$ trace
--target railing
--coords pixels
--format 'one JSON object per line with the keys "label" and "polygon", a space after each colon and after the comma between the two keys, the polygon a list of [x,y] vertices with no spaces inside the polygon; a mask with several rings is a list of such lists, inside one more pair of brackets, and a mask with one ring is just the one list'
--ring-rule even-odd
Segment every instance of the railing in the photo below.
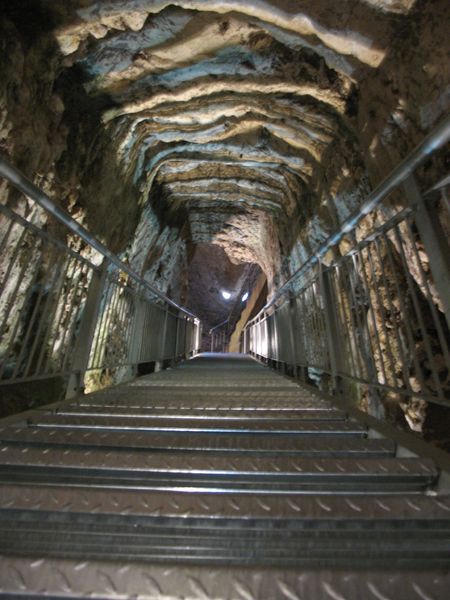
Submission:
{"label": "railing", "polygon": [[47,196],[4,160],[0,158],[0,175],[22,193],[17,203],[21,207],[18,212],[0,203],[0,386],[58,377],[66,380],[70,396],[84,387],[90,390],[131,378],[150,363],[162,364],[197,352],[200,339],[200,322],[196,317],[166,297],[139,276],[67,214],[53,204]]}
{"label": "railing", "polygon": [[283,365],[305,379],[323,382],[334,392],[355,396],[373,414],[381,417],[387,400],[407,401],[415,398],[450,406],[450,267],[448,198],[440,191],[425,195],[420,190],[414,177],[422,162],[450,139],[450,120],[448,117],[369,197],[358,212],[346,219],[337,233],[333,234],[274,295],[271,300],[245,328],[240,348],[270,362]]}
{"label": "railing", "polygon": [[229,339],[229,318],[221,323],[210,329],[209,333],[211,337],[211,352],[226,352],[228,347]]}

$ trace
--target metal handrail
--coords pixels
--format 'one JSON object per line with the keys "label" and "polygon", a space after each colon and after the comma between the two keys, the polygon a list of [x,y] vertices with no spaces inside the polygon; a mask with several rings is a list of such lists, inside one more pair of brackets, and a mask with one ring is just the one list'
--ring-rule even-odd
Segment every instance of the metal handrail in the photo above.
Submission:
{"label": "metal handrail", "polygon": [[221,327],[229,322],[229,318],[228,318],[219,324],[210,329],[209,334],[211,334],[217,329]]}
{"label": "metal handrail", "polygon": [[408,178],[425,158],[450,140],[450,114],[429,134],[423,140],[369,195],[367,199],[360,208],[343,221],[338,231],[329,236],[325,241],[289,278],[274,294],[270,300],[248,324],[252,323],[258,316],[272,306],[287,290],[292,283],[302,274],[316,263],[334,246],[341,241],[343,237],[354,229],[360,221],[376,207],[386,196]]}
{"label": "metal handrail", "polygon": [[[449,387],[447,375],[450,369],[450,280],[449,245],[445,227],[448,204],[446,193],[433,195],[435,205],[430,203],[415,178],[417,168],[426,157],[437,150],[450,139],[450,117],[447,117],[369,196],[360,209],[355,213],[309,257],[256,316],[245,327],[241,341],[242,349],[271,364],[281,365],[307,380],[310,376],[335,393],[348,394],[357,402],[363,401],[371,414],[384,419],[386,403],[396,400],[404,407],[406,421],[419,431],[423,424],[419,415],[417,423],[408,413],[408,402],[414,398],[449,407]],[[395,189],[401,191],[404,203],[381,218],[376,218],[360,241],[353,235],[351,248],[323,264],[321,258],[366,215],[379,208],[379,202]],[[449,183],[448,177],[441,177],[439,183],[430,190],[442,188]],[[301,273],[302,279],[289,287]]]}
{"label": "metal handrail", "polygon": [[69,229],[76,234],[113,264],[151,292],[163,301],[192,318],[198,319],[198,317],[166,296],[141,277],[132,269],[122,261],[103,244],[99,240],[93,236],[64,210],[54,204],[50,198],[15,167],[8,162],[4,157],[0,156],[0,175],[25,195],[30,198]]}

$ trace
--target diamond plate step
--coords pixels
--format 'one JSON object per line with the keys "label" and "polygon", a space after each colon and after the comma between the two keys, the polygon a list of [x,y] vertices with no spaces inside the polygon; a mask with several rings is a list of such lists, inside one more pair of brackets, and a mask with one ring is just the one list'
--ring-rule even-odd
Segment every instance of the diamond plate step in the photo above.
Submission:
{"label": "diamond plate step", "polygon": [[116,416],[61,415],[42,414],[29,419],[29,424],[38,427],[93,429],[100,430],[154,432],[219,433],[225,434],[234,433],[245,433],[262,434],[267,433],[313,435],[336,435],[340,434],[362,436],[366,436],[366,428],[354,422],[338,420],[337,421],[311,420],[304,421],[291,419],[265,420],[261,421],[255,420],[219,420],[215,422],[213,418],[205,420],[191,420],[187,418],[179,421],[161,418],[157,419],[150,417],[133,417],[127,418]]}
{"label": "diamond plate step", "polygon": [[0,440],[9,444],[50,446],[55,445],[70,447],[83,446],[87,448],[92,447],[156,450],[160,451],[219,452],[235,452],[274,454],[300,454],[304,456],[353,456],[361,458],[391,456],[395,455],[395,444],[391,440],[362,438],[355,436],[322,436],[317,437],[293,435],[246,435],[242,434],[214,435],[203,434],[199,435],[180,434],[174,435],[169,433],[157,434],[130,432],[126,433],[110,431],[84,430],[65,428],[8,427],[0,430]]}
{"label": "diamond plate step", "polygon": [[420,491],[433,484],[437,478],[437,472],[432,461],[421,459],[397,459],[393,458],[356,460],[352,459],[318,459],[283,457],[244,456],[224,457],[220,455],[202,456],[195,454],[181,454],[128,452],[72,449],[67,452],[56,447],[24,449],[12,446],[2,448],[0,459],[0,481],[10,483],[15,481],[54,484],[58,482],[75,485],[118,486],[147,489],[177,489],[219,491],[253,492],[260,491],[305,493],[315,491]]}
{"label": "diamond plate step", "polygon": [[391,566],[392,561],[402,567],[450,567],[449,545],[450,541],[450,526],[448,520],[421,522],[417,519],[409,523],[408,536],[391,522],[374,522],[369,529],[365,520],[338,522],[331,520],[317,522],[311,527],[310,520],[279,520],[268,529],[266,520],[221,519],[142,517],[116,516],[60,513],[38,514],[34,511],[0,511],[0,552],[5,553],[85,559],[141,559],[168,563],[175,562],[244,565],[296,566],[373,567]]}
{"label": "diamond plate step", "polygon": [[97,406],[104,407],[113,406],[130,408],[134,407],[143,409],[211,411],[217,410],[236,411],[269,411],[273,414],[279,411],[290,410],[331,410],[332,406],[328,402],[309,397],[300,397],[296,394],[289,397],[288,393],[280,396],[274,396],[269,393],[258,393],[244,392],[231,394],[223,392],[218,396],[209,393],[203,394],[198,392],[180,393],[175,394],[170,390],[165,390],[166,393],[154,393],[144,389],[138,392],[127,389],[122,389],[108,395],[101,393],[80,398],[74,405],[86,407],[93,407]]}
{"label": "diamond plate step", "polygon": [[110,490],[87,488],[76,488],[69,490],[64,486],[30,486],[13,484],[0,486],[0,510],[33,511],[42,512],[104,514],[130,516],[164,517],[216,519],[265,519],[269,518],[301,521],[311,525],[316,519],[322,522],[342,522],[344,527],[346,521],[363,522],[395,523],[399,529],[406,529],[412,522],[430,523],[447,519],[446,530],[450,525],[450,496],[409,495],[405,496],[384,494],[379,496],[343,495],[297,496],[260,494],[256,495],[214,494],[197,492],[188,494],[182,492]]}
{"label": "diamond plate step", "polygon": [[29,597],[43,596],[68,597],[95,597],[115,600],[134,597],[155,599],[189,598],[223,600],[266,600],[270,599],[293,600],[315,599],[320,600],[447,600],[450,587],[450,571],[431,569],[427,572],[418,572],[414,569],[399,569],[393,573],[388,570],[318,569],[241,568],[231,567],[156,565],[146,562],[116,561],[92,561],[39,558],[0,557],[0,593],[4,597],[13,594]]}
{"label": "diamond plate step", "polygon": [[91,416],[139,417],[143,416],[155,419],[176,419],[203,420],[207,419],[212,421],[225,420],[232,422],[240,420],[245,421],[264,422],[271,421],[278,422],[284,420],[316,420],[341,421],[346,419],[346,414],[343,410],[329,409],[316,410],[310,409],[300,409],[296,410],[288,409],[281,411],[257,410],[252,409],[248,410],[242,408],[238,410],[228,409],[202,410],[193,408],[175,409],[145,407],[113,406],[108,407],[83,405],[85,406],[66,406],[56,411],[58,415]]}
{"label": "diamond plate step", "polygon": [[450,497],[432,496],[438,473],[432,461],[415,458],[395,458],[395,443],[385,439],[367,439],[367,432],[324,399],[246,359],[218,360],[192,360],[177,368],[66,403],[56,412],[37,411],[29,422],[0,428],[0,554],[0,597],[32,597],[34,592],[59,597],[125,598],[132,596],[161,598],[274,598],[355,599],[447,598],[450,563]]}

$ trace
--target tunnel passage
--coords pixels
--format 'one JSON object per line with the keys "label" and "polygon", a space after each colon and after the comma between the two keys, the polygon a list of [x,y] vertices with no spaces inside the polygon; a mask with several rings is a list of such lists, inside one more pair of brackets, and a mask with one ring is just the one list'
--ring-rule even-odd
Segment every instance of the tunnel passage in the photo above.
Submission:
{"label": "tunnel passage", "polygon": [[78,1],[55,3],[48,0],[32,0],[18,4],[4,3],[2,80],[6,83],[2,103],[4,118],[2,148],[29,174],[60,196],[64,205],[113,249],[124,253],[132,266],[174,299],[185,302],[188,263],[193,258],[192,245],[212,243],[222,247],[233,263],[257,263],[266,275],[270,295],[362,199],[369,188],[369,176],[374,183],[384,176],[445,110],[447,77],[445,56],[447,3],[404,0],[341,2],[338,10],[332,0],[272,3],[229,1],[214,2]]}
{"label": "tunnel passage", "polygon": [[[48,0],[30,0],[19,3],[2,2],[1,119],[0,150],[19,168],[145,280],[179,304],[189,306],[206,324],[204,332],[227,318],[220,301],[213,315],[207,297],[217,286],[206,263],[220,254],[224,281],[228,269],[243,271],[256,264],[266,280],[268,302],[282,285],[363,202],[370,190],[440,121],[448,106],[448,1],[364,0],[335,3],[331,0],[269,2],[205,1],[73,0],[59,4]],[[441,365],[433,376],[418,322],[414,322],[406,361],[399,361],[400,352],[393,348],[393,381],[403,378],[414,394],[448,385],[448,370],[435,333],[430,347]],[[368,308],[376,289],[369,272],[366,292],[361,271],[352,291],[355,300],[348,314],[360,331],[354,343],[365,345],[382,319]],[[436,427],[442,419],[438,408],[430,409],[426,403],[401,397],[383,407],[403,426],[426,431],[428,416]],[[333,258],[344,255],[355,241],[370,233],[370,220],[384,220],[405,202],[396,195],[332,249]],[[444,150],[431,157],[420,173],[422,190],[430,189],[446,168],[449,155]],[[41,213],[34,217],[56,236],[69,241],[89,259],[94,254]],[[393,308],[382,298],[378,312],[396,324],[402,311],[397,307],[407,282],[402,281],[403,289],[392,291]],[[32,203],[2,186],[2,202],[26,215],[32,214]],[[387,345],[382,338],[369,368],[386,383],[379,357]],[[421,273],[409,245],[405,246],[405,257],[419,290]],[[400,246],[394,242],[394,264],[401,262]],[[369,409],[372,400],[366,396],[358,400]],[[410,357],[417,347],[419,370]],[[106,382],[116,381],[110,373],[101,373]]]}
{"label": "tunnel passage", "polygon": [[[418,439],[425,438],[447,449],[450,396],[449,138],[448,0],[66,0],[0,1],[0,417],[0,435],[0,597],[215,598],[342,598],[447,599],[449,586],[449,461],[447,453]],[[197,356],[210,345],[242,352]]]}

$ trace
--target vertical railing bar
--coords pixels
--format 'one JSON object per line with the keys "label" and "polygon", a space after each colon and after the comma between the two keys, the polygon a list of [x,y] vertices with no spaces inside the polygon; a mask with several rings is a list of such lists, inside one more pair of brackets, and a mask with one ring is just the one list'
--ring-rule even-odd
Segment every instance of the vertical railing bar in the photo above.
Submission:
{"label": "vertical railing bar", "polygon": [[320,363],[322,367],[326,367],[329,363],[330,359],[329,354],[329,349],[326,347],[324,348],[323,334],[322,307],[320,303],[318,288],[318,283],[316,281],[310,286],[312,302],[312,312],[310,320],[315,342],[315,347],[313,350],[313,354],[312,358],[314,364],[317,364],[317,353],[319,349],[324,351],[322,355],[323,361]]}
{"label": "vertical railing bar", "polygon": [[[127,323],[126,334],[127,343],[129,346],[129,351],[132,344],[132,339],[134,335],[133,328],[133,322],[137,317],[137,303],[140,299],[139,287],[135,288],[129,288],[129,305],[128,312],[125,313],[125,318]],[[130,311],[132,314],[132,318],[127,317]],[[141,344],[142,335],[139,341],[139,348]]]}
{"label": "vertical railing bar", "polygon": [[150,354],[149,350],[148,339],[148,334],[150,318],[150,312],[149,307],[151,306],[146,301],[143,294],[140,299],[142,303],[143,317],[143,325],[142,334],[140,342],[139,355],[139,362],[148,362],[148,358]]}
{"label": "vertical railing bar", "polygon": [[167,333],[168,315],[168,307],[166,304],[164,307],[164,321],[162,333],[162,360],[166,360],[166,337]]}
{"label": "vertical railing bar", "polygon": [[[75,265],[81,267],[75,276],[75,270],[70,279],[71,284],[70,286],[66,284],[66,291],[60,299],[59,303],[61,307],[60,314],[55,328],[54,329],[55,332],[53,342],[49,351],[44,367],[45,372],[49,369],[49,363],[54,354],[55,345],[58,339],[58,332],[61,328],[61,324],[65,314],[69,315],[68,321],[66,325],[63,329],[60,337],[61,341],[61,350],[65,353],[67,352],[66,345],[66,337],[72,321],[76,319],[76,314],[74,314],[74,300],[77,296],[78,286],[82,272],[86,265],[83,263],[79,263],[75,258],[69,258]],[[63,309],[68,301],[68,310],[66,311]]]}
{"label": "vertical railing bar", "polygon": [[4,250],[6,246],[10,235],[15,225],[20,226],[19,224],[12,220],[10,220],[9,223],[8,227],[0,243],[0,255],[2,255]]}
{"label": "vertical railing bar", "polygon": [[[8,321],[19,290],[25,276],[25,274],[30,267],[30,264],[25,261],[16,280],[16,283],[9,297],[5,303],[5,311],[1,326],[0,327],[0,337],[2,337],[8,325]],[[41,252],[38,258],[37,270],[35,267],[35,273],[31,281],[34,284],[38,275],[38,271],[42,263],[43,257]],[[26,310],[26,306],[23,306],[20,311],[20,317],[24,309]],[[25,300],[31,293],[31,288],[27,292]],[[32,287],[30,284],[29,288]]]}
{"label": "vertical railing bar", "polygon": [[145,357],[146,362],[150,361],[152,357],[152,336],[150,335],[152,331],[154,310],[154,304],[146,304],[145,317],[145,326],[144,333],[145,331],[144,351],[145,355],[141,356],[141,360]]}
{"label": "vertical railing bar", "polygon": [[440,220],[436,218],[435,212],[431,211],[424,199],[413,174],[410,174],[408,178],[404,180],[402,187],[405,193],[406,199],[415,212],[416,217],[415,221],[420,237],[428,256],[430,269],[443,306],[447,324],[450,330],[450,262],[448,258],[450,253],[450,248],[448,237],[443,229]]}
{"label": "vertical railing bar", "polygon": [[329,364],[331,373],[333,393],[337,394],[341,392],[339,377],[341,370],[342,351],[341,346],[341,337],[338,324],[336,318],[335,303],[335,299],[332,294],[331,274],[333,266],[324,268],[323,264],[319,262],[319,288],[323,304],[324,326],[325,324],[324,335],[328,349],[329,357]]}
{"label": "vertical railing bar", "polygon": [[[298,331],[298,339],[301,341],[299,346],[301,355],[299,358],[300,363],[307,364],[307,353],[305,341],[306,337],[305,332],[305,324],[306,318],[305,312],[303,308],[303,293],[300,296],[296,298],[296,306],[297,322],[299,330]],[[306,372],[303,372],[303,375],[306,376]]]}
{"label": "vertical railing bar", "polygon": [[73,349],[71,353],[67,352],[64,358],[63,364],[64,370],[70,358],[71,369],[66,389],[66,398],[72,397],[80,392],[84,388],[86,373],[89,369],[96,326],[99,320],[101,303],[106,285],[107,266],[104,260],[98,268],[90,264],[88,268],[91,274],[86,292],[81,292],[81,297],[85,296],[77,331],[75,332],[77,321],[76,317],[72,319],[69,337],[69,341],[74,340]]}
{"label": "vertical railing bar", "polygon": [[164,321],[164,315],[160,313],[164,313],[164,308],[159,305],[154,305],[154,310],[158,312],[155,312],[156,316],[153,320],[152,327],[155,334],[152,336],[151,345],[156,361],[158,360],[159,355],[157,354],[161,345],[160,342],[160,338],[163,327]]}
{"label": "vertical railing bar", "polygon": [[[407,284],[410,291],[415,312],[418,319],[420,329],[422,333],[422,337],[425,349],[427,355],[437,392],[440,397],[443,397],[439,377],[436,371],[433,355],[429,341],[429,337],[423,320],[423,316],[414,286],[414,281],[411,276],[408,266],[398,225],[394,225],[394,230],[398,246],[399,244],[400,253],[404,269],[406,274]],[[425,389],[429,388],[425,383]]]}
{"label": "vertical railing bar", "polygon": [[186,357],[189,352],[189,349],[187,345],[187,333],[188,321],[186,315],[183,314],[182,319],[183,317],[183,327],[184,331],[183,342],[183,356]]}
{"label": "vertical railing bar", "polygon": [[[112,312],[110,324],[108,329],[111,334],[115,330],[117,337],[120,335],[121,341],[125,343],[125,340],[123,336],[125,332],[122,328],[123,324],[122,315],[124,310],[126,291],[120,284],[116,284],[116,291],[117,297],[114,308],[114,311]],[[109,368],[113,368],[114,364],[121,364],[122,347],[113,345],[112,347],[112,351],[108,351],[109,357],[109,362],[105,365]],[[110,347],[109,343],[107,347]]]}
{"label": "vertical railing bar", "polygon": [[93,369],[99,369],[102,357],[103,340],[105,336],[106,328],[105,326],[112,301],[112,296],[114,292],[113,282],[112,281],[109,274],[107,273],[104,291],[102,298],[102,302],[100,310],[100,316],[97,322],[96,330],[94,336],[93,348],[91,352],[92,359],[92,363],[88,366]]}
{"label": "vertical railing bar", "polygon": [[[359,325],[359,330],[361,333],[361,341],[360,345],[364,359],[364,368],[366,381],[370,382],[372,374],[374,361],[374,352],[372,344],[372,340],[368,330],[365,302],[361,303],[362,298],[358,298],[357,286],[359,281],[359,288],[361,291],[362,281],[359,272],[359,264],[356,254],[352,254],[350,259],[353,267],[350,277],[352,292],[354,298],[356,315]],[[353,278],[358,278],[356,283]]]}
{"label": "vertical railing bar", "polygon": [[314,342],[313,346],[308,353],[310,362],[314,362],[317,351],[318,346],[320,345],[318,332],[317,331],[317,323],[318,319],[317,314],[317,307],[315,291],[314,284],[312,284],[305,290],[305,295],[308,299],[305,298],[306,305],[306,313],[308,317],[308,329],[311,333],[311,336]]}
{"label": "vertical railing bar", "polygon": [[132,370],[132,374],[136,374],[139,363],[144,321],[144,315],[142,311],[142,301],[139,287],[135,288],[128,287],[127,289],[128,301],[128,309],[125,313],[126,326],[124,336],[126,343],[126,353],[127,361]]}
{"label": "vertical railing bar", "polygon": [[[411,390],[407,370],[407,359],[404,353],[404,348],[399,335],[399,329],[395,321],[395,309],[391,298],[390,287],[386,278],[385,270],[379,247],[379,238],[377,237],[374,241],[378,262],[382,265],[381,270],[381,274],[382,282],[386,291],[386,296],[389,306],[389,310],[392,316],[393,322],[393,329],[401,359],[401,363],[404,383],[410,392]],[[393,355],[390,339],[390,335],[386,334],[387,339],[389,339],[389,350],[391,354],[391,358],[393,365],[393,373],[394,379],[396,374],[395,361]],[[387,316],[385,312],[383,312],[383,318],[387,320]],[[390,243],[388,239],[384,240],[385,245]],[[396,275],[393,271],[392,275],[395,279]],[[382,311],[385,311],[384,306]]]}
{"label": "vertical railing bar", "polygon": [[[109,346],[108,339],[112,330],[111,326],[113,322],[114,317],[116,314],[117,305],[120,299],[119,288],[115,280],[111,279],[111,300],[109,304],[108,310],[105,316],[105,322],[101,345],[102,361],[98,367],[101,369],[110,367],[110,353],[108,349]],[[113,272],[118,276],[119,275],[118,271]]]}
{"label": "vertical railing bar", "polygon": [[[66,312],[72,316],[73,304],[71,298],[76,295],[80,278],[72,264],[78,265],[77,261],[69,255],[68,260],[68,265],[65,277],[63,281],[62,292],[57,301],[54,317],[56,321],[50,324],[47,340],[50,344],[45,362],[42,368],[45,373],[50,370],[50,362],[54,354],[59,330],[63,341],[65,337],[71,320],[69,317],[69,323],[62,327],[62,322]],[[65,345],[61,342],[61,349],[65,349]],[[69,310],[64,310],[68,303]],[[71,286],[67,285],[70,280]]]}
{"label": "vertical railing bar", "polygon": [[[310,321],[308,311],[306,304],[306,298],[305,300],[306,292],[302,291],[300,298],[301,309],[300,307],[300,314],[304,315],[303,319],[301,319],[302,325],[302,329],[304,338],[312,338],[310,325]],[[308,345],[304,345],[305,357],[305,362],[308,363],[310,357],[311,347],[309,343]]]}
{"label": "vertical railing bar", "polygon": [[123,290],[122,303],[123,307],[121,311],[120,310],[119,322],[125,324],[123,337],[126,347],[126,355],[128,362],[130,362],[131,340],[132,328],[133,322],[137,315],[136,308],[136,302],[137,294],[135,290],[129,287],[125,287]]}
{"label": "vertical railing bar", "polygon": [[335,264],[333,268],[333,274],[330,278],[331,293],[334,300],[337,324],[341,335],[342,343],[342,361],[340,367],[341,373],[348,374],[354,372],[354,359],[351,346],[350,335],[351,327],[348,326],[348,322],[346,318],[345,305],[342,295],[341,282],[341,267],[339,264]]}
{"label": "vertical railing bar", "polygon": [[[363,253],[367,248],[362,249],[357,245],[357,253],[359,257],[360,266],[363,276],[363,283],[365,291],[365,295],[369,303],[370,316],[375,336],[375,342],[378,352],[382,376],[385,382],[387,380],[383,355],[376,319],[375,309],[372,300],[371,289],[368,282],[365,266],[365,261]],[[375,352],[373,354],[375,369],[374,375],[376,379],[379,383],[379,379],[376,367],[377,362]],[[368,332],[370,338],[370,329]]]}
{"label": "vertical railing bar", "polygon": [[[55,265],[51,273],[50,278],[44,282],[48,288],[47,296],[44,302],[43,309],[39,319],[38,325],[31,348],[29,356],[24,369],[22,377],[28,377],[29,373],[36,351],[39,340],[41,338],[43,329],[45,332],[45,327],[48,317],[52,311],[53,300],[52,295],[53,288],[58,285],[58,281],[61,281],[61,274],[66,263],[66,257],[55,247]],[[43,339],[41,339],[42,347],[44,347]]]}
{"label": "vertical railing bar", "polygon": [[[44,259],[44,249],[41,249],[37,262],[34,266],[34,275],[28,284],[23,303],[18,315],[17,316],[12,330],[9,335],[9,342],[5,352],[5,359],[0,366],[0,379],[2,379],[6,365],[6,362],[16,341],[17,332],[28,309],[28,303],[31,296]],[[24,264],[24,266],[20,273],[13,293],[8,300],[8,307],[2,325],[2,335],[8,324],[9,316],[14,305],[14,302],[24,278],[25,274],[30,266],[30,264]]]}
{"label": "vertical railing bar", "polygon": [[[41,345],[34,370],[34,374],[37,375],[40,373],[40,368],[44,353],[45,353],[49,334],[51,330],[53,321],[58,304],[58,300],[66,273],[68,268],[69,261],[66,256],[61,251],[59,261],[61,268],[58,264],[54,266],[54,272],[60,271],[57,277],[56,286],[52,285],[49,291],[44,311],[40,318],[40,323],[30,355],[30,358],[24,372],[24,378],[30,375],[29,370],[31,367],[31,360],[34,356],[39,338],[42,337]],[[54,286],[55,290],[53,291]]]}
{"label": "vertical railing bar", "polygon": [[[404,326],[408,343],[408,352],[412,359],[414,364],[414,368],[420,383],[423,388],[425,388],[425,382],[422,375],[422,371],[420,367],[416,353],[413,333],[410,327],[410,323],[408,318],[403,319]],[[393,276],[402,316],[407,316],[408,314],[403,297],[404,292],[400,288],[398,281],[394,259],[393,257],[389,239],[384,232],[382,235],[386,245],[388,259]],[[405,383],[409,390],[411,390],[411,385],[409,381],[409,377],[407,377]]]}
{"label": "vertical railing bar", "polygon": [[177,361],[178,357],[178,352],[179,332],[179,315],[177,311],[176,318],[176,326],[175,345],[175,358]]}
{"label": "vertical railing bar", "polygon": [[436,328],[441,346],[447,363],[450,368],[450,358],[448,346],[440,321],[436,306],[434,302],[427,277],[425,272],[415,243],[414,242],[414,237],[408,217],[405,221],[411,240],[413,241],[412,246],[419,268],[423,287],[425,288],[428,302]]}
{"label": "vertical railing bar", "polygon": [[[316,306],[315,317],[319,343],[322,350],[321,356],[328,356],[328,362],[321,361],[319,364],[321,364],[324,370],[331,370],[331,353],[328,348],[327,325],[325,315],[325,299],[320,284],[320,279],[317,280],[316,299]],[[319,264],[319,270],[321,267],[319,262]]]}
{"label": "vertical railing bar", "polygon": [[[372,279],[374,286],[377,302],[381,316],[381,326],[385,339],[387,353],[390,365],[390,369],[393,380],[395,377],[395,363],[391,347],[390,340],[386,325],[387,318],[384,304],[381,297],[375,271],[372,254],[372,250],[373,242],[366,247],[368,262]],[[384,265],[380,262],[380,270],[384,272]]]}
{"label": "vertical railing bar", "polygon": [[359,376],[363,379],[367,377],[368,372],[367,367],[367,363],[365,357],[365,350],[361,351],[361,344],[363,332],[360,323],[360,317],[358,304],[358,300],[356,296],[356,291],[353,285],[354,269],[353,260],[349,256],[343,263],[347,273],[347,280],[349,284],[348,295],[348,304],[352,322],[354,325],[353,333],[354,345],[354,350],[358,367]]}
{"label": "vertical railing bar", "polygon": [[[23,249],[22,247],[26,237],[30,231],[23,229],[19,239],[16,243],[14,250],[10,259],[9,260],[8,267],[2,280],[0,284],[0,298],[3,293],[6,285],[10,277],[11,272],[19,254]],[[45,246],[44,241],[42,243],[44,248]]]}
{"label": "vertical railing bar", "polygon": [[[100,366],[103,368],[111,368],[114,366],[114,362],[118,356],[119,348],[115,348],[111,351],[109,348],[109,343],[107,343],[109,339],[109,335],[113,330],[114,323],[116,323],[116,329],[120,329],[121,324],[120,316],[122,311],[123,299],[123,288],[118,281],[114,281],[114,298],[111,304],[111,311],[110,311],[105,332],[105,342],[104,363]],[[117,270],[117,276],[121,275]]]}
{"label": "vertical railing bar", "polygon": [[[344,260],[340,263],[338,273],[338,293],[339,293],[341,309],[344,323],[350,321],[350,326],[348,329],[348,345],[351,364],[350,368],[352,373],[356,375],[362,372],[356,358],[360,361],[360,356],[356,351],[356,356],[353,349],[357,347],[355,335],[355,329],[354,318],[351,309],[351,303],[344,293],[344,286],[343,281],[345,281],[343,273],[347,268],[347,261]],[[348,316],[346,312],[346,306],[348,311]]]}
{"label": "vertical railing bar", "polygon": [[144,297],[143,291],[140,286],[136,289],[135,304],[135,314],[134,319],[137,319],[140,314],[141,324],[141,331],[139,337],[138,344],[136,350],[136,369],[141,362],[145,362],[144,358],[145,356],[145,343],[147,327],[147,305],[146,301]]}
{"label": "vertical railing bar", "polygon": [[[322,346],[321,335],[322,337],[321,324],[320,322],[322,309],[319,305],[317,290],[313,283],[310,287],[311,292],[312,308],[312,313],[310,317],[311,328],[313,333],[313,338],[315,342],[315,347],[313,351],[313,362],[315,363],[316,359],[317,349],[318,347]],[[329,349],[327,348],[324,355],[329,362]]]}
{"label": "vertical railing bar", "polygon": [[[6,362],[16,341],[17,332],[21,324],[23,316],[26,314],[28,307],[28,302],[33,290],[34,284],[37,279],[43,259],[43,253],[41,252],[38,261],[37,267],[35,270],[34,277],[30,282],[27,289],[22,306],[17,317],[16,318],[13,329],[9,337],[9,342],[5,351],[5,358],[0,366],[0,379],[2,379],[6,365]],[[7,326],[7,321],[13,305],[13,301],[9,306],[8,312],[4,320],[3,324],[6,329]],[[21,271],[21,278],[18,279],[16,287],[14,291],[14,299],[16,295],[23,278],[23,274]],[[29,264],[25,266],[28,268]]]}
{"label": "vertical railing bar", "polygon": [[[22,359],[27,348],[28,341],[30,337],[36,318],[38,314],[42,298],[45,290],[45,286],[41,285],[39,290],[38,297],[35,304],[30,320],[28,324],[26,333],[21,345],[21,348],[17,358],[17,362],[15,367],[13,371],[12,378],[16,378],[20,368]],[[49,262],[51,265],[53,255],[58,250],[55,248],[49,248]]]}

